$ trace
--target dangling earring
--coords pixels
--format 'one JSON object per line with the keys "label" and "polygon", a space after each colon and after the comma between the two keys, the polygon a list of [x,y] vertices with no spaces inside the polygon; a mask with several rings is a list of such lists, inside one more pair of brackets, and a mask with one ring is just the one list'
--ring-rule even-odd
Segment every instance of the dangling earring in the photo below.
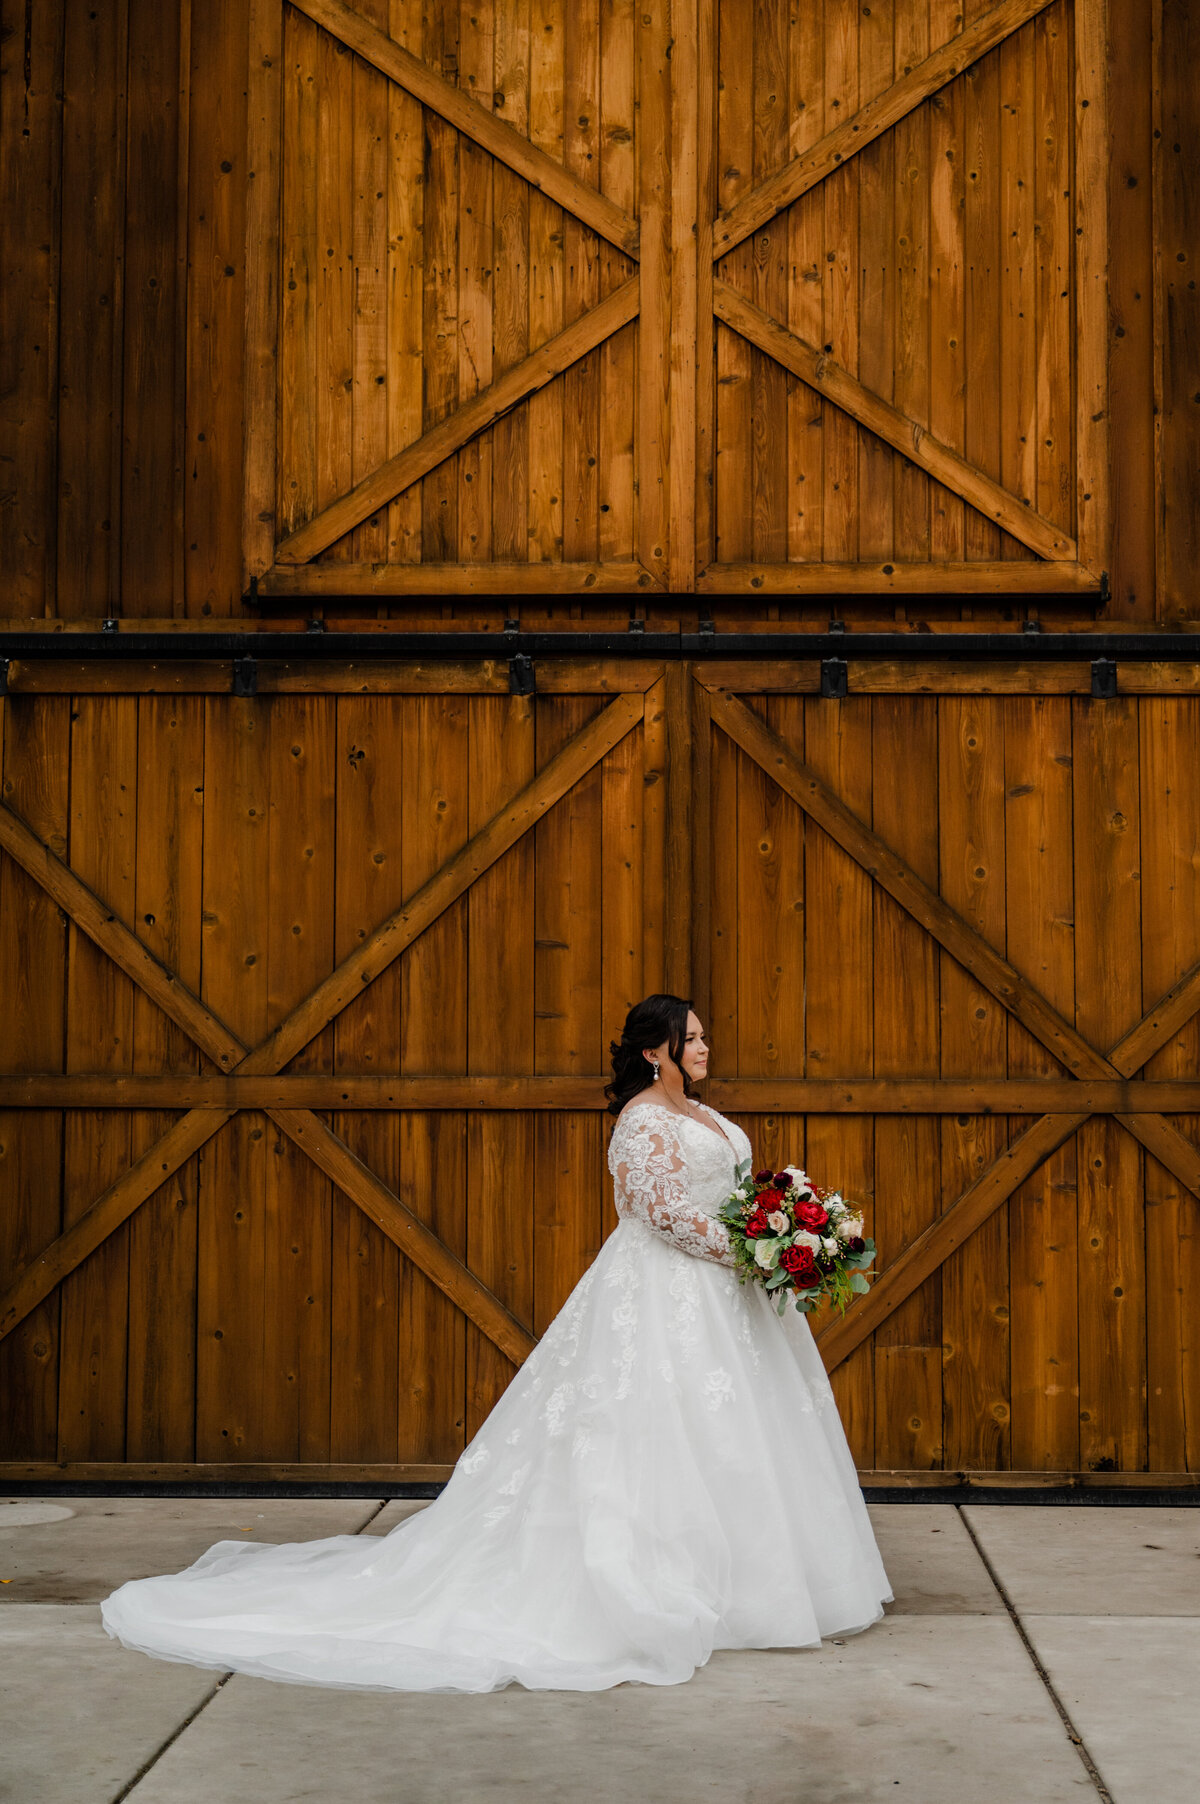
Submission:
{"label": "dangling earring", "polygon": [[651,1063],[654,1075],[654,1080],[657,1081],[659,1077],[659,1071],[660,1069],[658,1060],[651,1060]]}

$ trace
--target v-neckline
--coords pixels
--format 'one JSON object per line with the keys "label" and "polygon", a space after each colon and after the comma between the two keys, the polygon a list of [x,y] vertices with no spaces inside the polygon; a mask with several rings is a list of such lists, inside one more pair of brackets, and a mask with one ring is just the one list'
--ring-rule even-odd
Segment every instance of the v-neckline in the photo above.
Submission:
{"label": "v-neckline", "polygon": [[[696,1123],[696,1116],[682,1115],[657,1101],[649,1100],[648,1102],[634,1106],[652,1107],[675,1119]],[[704,1130],[723,1141],[734,1153],[737,1159],[737,1149],[720,1124]],[[697,1106],[710,1115],[716,1115],[707,1105],[700,1101]]]}

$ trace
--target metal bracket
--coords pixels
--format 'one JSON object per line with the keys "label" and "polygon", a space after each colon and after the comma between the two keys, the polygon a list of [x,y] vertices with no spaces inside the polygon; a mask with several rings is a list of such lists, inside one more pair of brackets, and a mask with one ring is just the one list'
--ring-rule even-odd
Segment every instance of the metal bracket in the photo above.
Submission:
{"label": "metal bracket", "polygon": [[846,630],[844,620],[831,618],[828,623],[827,632],[830,634],[844,634]]}
{"label": "metal bracket", "polygon": [[627,630],[629,634],[639,635],[643,635],[645,631],[645,621],[631,616],[628,622]]}
{"label": "metal bracket", "polygon": [[1022,634],[1034,635],[1041,634],[1043,630],[1042,623],[1038,620],[1028,620],[1023,622],[1021,628]]}
{"label": "metal bracket", "polygon": [[848,691],[848,665],[844,658],[828,657],[821,660],[820,675],[820,693],[823,698],[840,699],[846,698]]}
{"label": "metal bracket", "polygon": [[1117,697],[1117,664],[1115,658],[1099,657],[1092,660],[1091,667],[1091,693],[1094,698],[1110,699]]}
{"label": "metal bracket", "polygon": [[0,697],[8,694],[9,671],[11,660],[7,658],[0,658]]}
{"label": "metal bracket", "polygon": [[312,634],[327,632],[326,622],[321,618],[313,615],[306,624],[306,632]]}
{"label": "metal bracket", "polygon": [[516,653],[508,660],[509,688],[510,694],[522,696],[533,695],[536,691],[535,675],[532,658],[526,653]]}
{"label": "metal bracket", "polygon": [[1109,572],[1105,570],[1100,573],[1099,598],[1102,607],[1107,607],[1111,599],[1111,589]]}
{"label": "metal bracket", "polygon": [[257,694],[258,680],[257,660],[251,656],[244,656],[233,659],[233,685],[232,692],[235,697],[251,697]]}
{"label": "metal bracket", "polygon": [[119,632],[120,628],[118,619],[114,617],[107,617],[102,620],[101,629],[102,633],[107,634],[115,634]]}
{"label": "metal bracket", "polygon": [[715,637],[716,633],[715,621],[710,617],[700,618],[698,625],[698,631],[700,635]]}

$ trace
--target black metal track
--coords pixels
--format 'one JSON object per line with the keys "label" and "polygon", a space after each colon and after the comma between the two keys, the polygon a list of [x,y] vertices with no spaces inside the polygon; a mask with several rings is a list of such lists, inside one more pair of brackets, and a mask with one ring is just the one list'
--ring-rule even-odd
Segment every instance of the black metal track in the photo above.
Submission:
{"label": "black metal track", "polygon": [[1193,661],[1200,657],[1200,632],[1032,631],[961,633],[875,631],[773,632],[512,631],[368,632],[311,629],[307,631],[152,632],[108,630],[97,633],[0,631],[0,661],[66,659],[253,659],[426,660],[590,657],[660,659],[750,658],[777,661],[936,659],[1000,662],[1047,660]]}

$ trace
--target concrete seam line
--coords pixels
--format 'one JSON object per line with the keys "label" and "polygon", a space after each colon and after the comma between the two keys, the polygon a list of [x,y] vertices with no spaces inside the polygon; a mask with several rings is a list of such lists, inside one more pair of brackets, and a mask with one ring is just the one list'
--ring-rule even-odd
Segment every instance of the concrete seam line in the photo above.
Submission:
{"label": "concrete seam line", "polygon": [[963,1525],[1004,1607],[1029,1659],[1044,1687],[1100,1799],[1106,1804],[1115,1804],[1112,1794],[1105,1784],[1083,1738],[1055,1687],[986,1551],[964,1512],[963,1506],[956,1506]]}
{"label": "concrete seam line", "polygon": [[179,1724],[112,1799],[110,1804],[123,1804],[173,1745],[207,1708],[233,1675],[231,1671],[221,1675],[211,1690],[201,1701]]}

